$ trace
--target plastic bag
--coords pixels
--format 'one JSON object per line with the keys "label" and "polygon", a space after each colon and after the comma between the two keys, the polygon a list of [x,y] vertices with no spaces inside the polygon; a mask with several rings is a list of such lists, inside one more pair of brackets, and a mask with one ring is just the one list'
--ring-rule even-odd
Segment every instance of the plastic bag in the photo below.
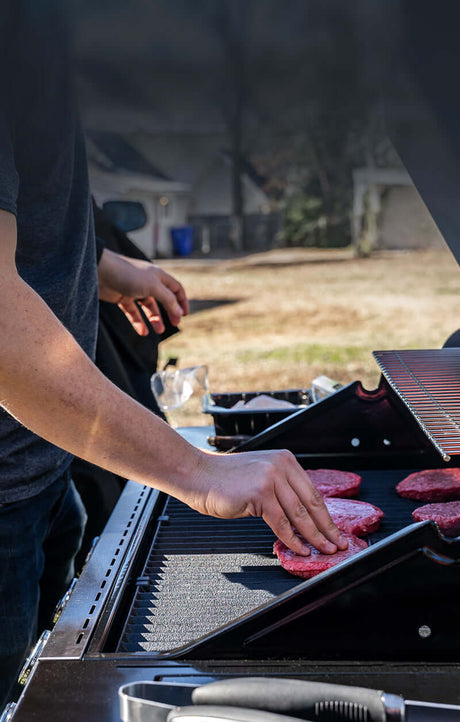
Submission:
{"label": "plastic bag", "polygon": [[194,394],[200,394],[200,399],[204,394],[209,395],[208,376],[208,366],[202,365],[180,369],[168,365],[165,369],[154,374],[151,380],[152,391],[161,410],[165,412],[180,408],[189,401]]}

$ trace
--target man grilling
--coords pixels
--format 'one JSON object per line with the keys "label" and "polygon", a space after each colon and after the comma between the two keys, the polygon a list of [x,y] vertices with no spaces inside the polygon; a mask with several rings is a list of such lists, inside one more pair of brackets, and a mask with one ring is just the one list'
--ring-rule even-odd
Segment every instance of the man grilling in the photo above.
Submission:
{"label": "man grilling", "polygon": [[293,531],[293,527],[322,552],[332,553],[347,546],[328,514],[321,497],[292,455],[284,451],[247,453],[232,456],[203,453],[188,444],[160,419],[109,382],[92,362],[97,324],[97,297],[119,304],[140,334],[146,331],[136,300],[157,332],[162,330],[154,299],[161,301],[174,325],[188,309],[181,285],[150,264],[139,266],[113,253],[103,251],[98,267],[84,146],[69,78],[65,26],[61,16],[62,0],[6,0],[0,8],[1,97],[0,110],[0,384],[1,413],[0,426],[0,709],[9,696],[17,671],[41,627],[49,626],[52,609],[69,582],[84,522],[84,513],[69,472],[73,454],[112,472],[171,494],[200,512],[222,518],[262,516],[283,542],[301,554],[310,550]]}

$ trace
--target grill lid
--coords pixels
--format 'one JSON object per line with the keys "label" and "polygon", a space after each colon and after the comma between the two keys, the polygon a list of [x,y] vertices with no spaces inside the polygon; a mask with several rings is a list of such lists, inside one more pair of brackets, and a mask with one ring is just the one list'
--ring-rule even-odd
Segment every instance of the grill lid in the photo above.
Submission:
{"label": "grill lid", "polygon": [[449,462],[451,456],[460,455],[460,348],[447,348],[435,350],[375,351],[373,354],[384,376],[395,392],[402,400],[426,435],[441,455],[444,461]]}

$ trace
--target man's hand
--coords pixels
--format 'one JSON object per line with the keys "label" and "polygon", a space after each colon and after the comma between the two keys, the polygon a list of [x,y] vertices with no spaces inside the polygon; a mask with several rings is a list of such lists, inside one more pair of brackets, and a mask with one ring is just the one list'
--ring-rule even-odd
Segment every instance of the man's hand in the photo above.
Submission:
{"label": "man's hand", "polygon": [[127,317],[138,334],[143,336],[148,334],[148,329],[139,310],[139,305],[155,331],[160,334],[164,331],[164,325],[158,308],[157,301],[163,305],[173,326],[178,326],[183,315],[187,315],[189,311],[189,305],[184,288],[177,280],[157,266],[147,261],[129,258],[105,249],[98,264],[99,288],[99,296],[101,300],[117,304]]}
{"label": "man's hand", "polygon": [[299,535],[323,553],[330,554],[347,548],[348,544],[331,519],[321,495],[290,451],[258,451],[227,455],[204,454],[196,474],[193,486],[198,495],[184,500],[202,513],[221,518],[237,518],[249,516],[262,517],[280,539],[291,549],[301,555],[310,555],[310,548],[304,544]]}

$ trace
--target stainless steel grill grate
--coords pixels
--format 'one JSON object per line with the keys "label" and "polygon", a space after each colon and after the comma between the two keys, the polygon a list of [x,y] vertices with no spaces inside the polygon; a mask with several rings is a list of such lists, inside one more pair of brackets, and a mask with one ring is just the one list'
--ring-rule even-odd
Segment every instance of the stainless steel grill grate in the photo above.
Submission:
{"label": "stainless steel grill grate", "polygon": [[375,351],[374,356],[383,374],[390,385],[411,412],[414,418],[446,462],[453,456],[460,454],[460,349],[454,348],[435,350]]}

